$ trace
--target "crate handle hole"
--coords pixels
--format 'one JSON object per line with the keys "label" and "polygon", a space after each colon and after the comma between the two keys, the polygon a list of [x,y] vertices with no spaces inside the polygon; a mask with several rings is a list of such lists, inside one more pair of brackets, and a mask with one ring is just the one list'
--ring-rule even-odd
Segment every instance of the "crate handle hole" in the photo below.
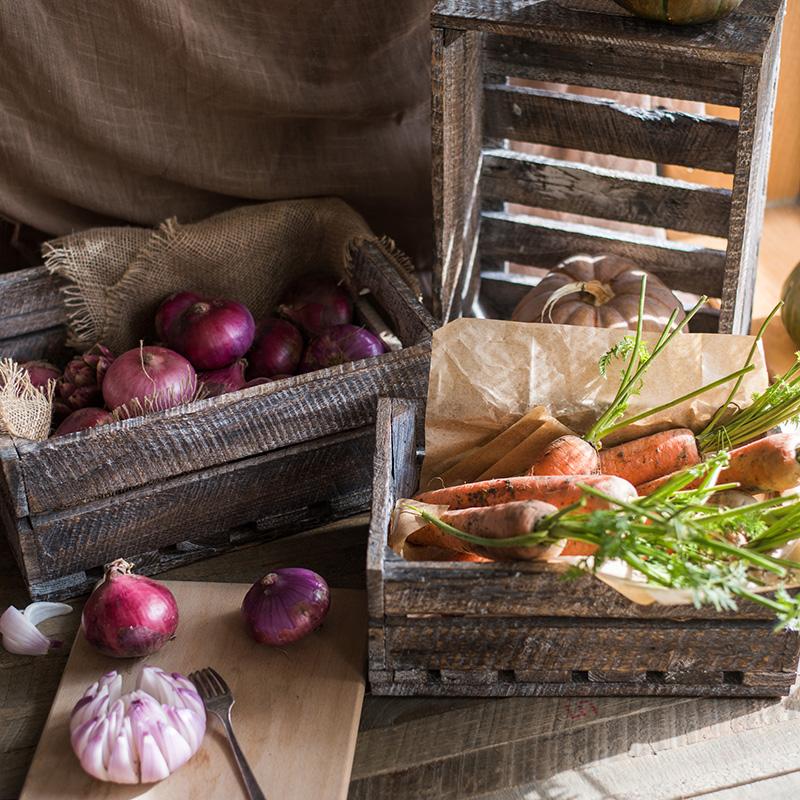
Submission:
{"label": "crate handle hole", "polygon": [[664,684],[666,681],[666,673],[663,671],[646,671],[646,681],[649,683],[660,684]]}
{"label": "crate handle hole", "polygon": [[571,681],[574,683],[589,683],[590,680],[588,671],[583,671],[573,670],[571,674]]}
{"label": "crate handle hole", "polygon": [[498,681],[505,683],[512,683],[516,682],[515,672],[512,670],[498,670]]}
{"label": "crate handle hole", "polygon": [[441,682],[442,678],[441,669],[428,669],[427,672],[429,680],[433,682]]}
{"label": "crate handle hole", "polygon": [[723,671],[723,683],[730,685],[742,685],[744,680],[744,673],[741,671]]}

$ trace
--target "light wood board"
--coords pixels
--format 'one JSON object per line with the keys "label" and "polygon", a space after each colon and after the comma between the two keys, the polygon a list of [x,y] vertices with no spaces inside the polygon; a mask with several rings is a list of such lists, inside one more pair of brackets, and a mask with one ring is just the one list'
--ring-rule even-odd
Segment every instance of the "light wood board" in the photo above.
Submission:
{"label": "light wood board", "polygon": [[[330,613],[320,629],[305,639],[281,650],[254,643],[246,633],[238,610],[248,584],[168,582],[178,601],[181,618],[176,638],[145,662],[184,674],[211,665],[227,680],[236,700],[232,715],[235,732],[265,794],[271,800],[337,799],[346,797],[364,691],[366,620],[364,592],[335,589]],[[210,715],[205,741],[191,761],[164,781],[153,785],[124,786],[96,781],[83,772],[69,745],[68,714],[87,686],[112,668],[125,675],[125,688],[130,690],[143,661],[110,659],[93,651],[79,632],[21,795],[22,800],[147,798],[151,800],[193,798],[234,800],[246,797],[219,721]]]}

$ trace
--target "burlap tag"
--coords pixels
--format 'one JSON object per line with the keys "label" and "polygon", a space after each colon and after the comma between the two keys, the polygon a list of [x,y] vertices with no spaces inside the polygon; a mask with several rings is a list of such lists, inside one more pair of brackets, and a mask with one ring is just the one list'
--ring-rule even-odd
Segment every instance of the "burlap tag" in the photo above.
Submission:
{"label": "burlap tag", "polygon": [[100,341],[118,354],[136,346],[141,339],[153,336],[153,318],[160,301],[174,291],[185,290],[234,299],[246,304],[257,320],[270,313],[289,282],[308,271],[330,271],[347,280],[350,270],[353,245],[368,239],[378,242],[361,216],[340,199],[329,198],[273,202],[242,207],[184,226],[172,218],[155,230],[130,227],[93,229],[56,239],[44,245],[45,261],[50,270],[65,280],[63,292],[69,316],[69,345],[83,351]]}
{"label": "burlap tag", "polygon": [[52,410],[52,398],[55,385],[55,381],[49,381],[45,389],[37,389],[31,382],[28,372],[11,359],[0,359],[0,433],[17,437],[39,441],[46,439],[50,431]]}

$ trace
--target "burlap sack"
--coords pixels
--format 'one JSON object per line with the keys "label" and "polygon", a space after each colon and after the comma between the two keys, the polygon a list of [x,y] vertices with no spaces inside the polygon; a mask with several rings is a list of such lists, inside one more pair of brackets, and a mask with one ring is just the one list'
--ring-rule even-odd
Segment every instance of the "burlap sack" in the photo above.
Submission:
{"label": "burlap sack", "polygon": [[389,242],[377,240],[361,216],[339,199],[327,198],[267,203],[242,207],[182,226],[174,218],[153,229],[131,227],[94,229],[53,240],[45,246],[46,266],[65,281],[63,291],[69,315],[69,345],[83,351],[100,341],[117,354],[136,346],[142,338],[153,337],[153,317],[160,302],[173,291],[185,290],[239,300],[248,306],[257,320],[271,312],[290,281],[311,271],[328,271],[348,280],[354,244],[372,239],[391,257],[400,258]]}

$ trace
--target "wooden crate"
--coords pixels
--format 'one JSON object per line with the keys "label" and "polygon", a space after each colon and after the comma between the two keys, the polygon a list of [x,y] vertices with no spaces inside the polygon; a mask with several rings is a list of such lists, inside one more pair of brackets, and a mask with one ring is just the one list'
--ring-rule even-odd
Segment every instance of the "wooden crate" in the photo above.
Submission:
{"label": "wooden crate", "polygon": [[619,695],[782,696],[794,685],[800,654],[800,632],[773,633],[774,617],[757,604],[742,603],[735,614],[688,606],[638,606],[591,576],[566,581],[561,574],[531,562],[504,563],[408,562],[386,545],[390,518],[396,499],[413,496],[418,485],[419,401],[381,398],[378,408],[372,515],[368,549],[369,677],[373,694],[459,696]]}
{"label": "wooden crate", "polygon": [[[354,261],[354,282],[370,291],[372,300],[403,345],[403,350],[106,426],[73,436],[52,438],[39,443],[0,436],[0,518],[32,596],[37,599],[73,596],[91,587],[105,562],[119,556],[132,557],[140,571],[153,573],[254,539],[284,535],[368,509],[370,500],[376,402],[378,395],[426,396],[433,320],[379,248],[365,243]],[[56,284],[43,267],[0,275],[0,353],[22,360],[45,357],[56,358],[64,351],[65,319]]]}
{"label": "wooden crate", "polygon": [[[715,24],[684,27],[659,25],[632,17],[608,0],[542,0],[538,2],[443,0],[434,7],[432,37],[433,191],[437,252],[434,286],[435,311],[445,320],[472,311],[481,273],[488,273],[477,314],[505,317],[534,281],[508,276],[507,263],[549,268],[575,253],[624,255],[659,276],[671,289],[721,299],[721,311],[698,315],[694,330],[749,333],[758,249],[762,226],[785,0],[745,0],[737,12]],[[667,178],[606,169],[519,152],[516,141],[627,157],[724,173],[733,177],[732,191]],[[513,78],[723,105],[738,109],[738,121],[676,111],[629,107],[611,99],[514,85]],[[659,237],[656,228],[726,238],[725,248]],[[537,217],[536,209],[577,214],[597,221],[594,225],[578,224]],[[603,224],[608,220],[649,226],[653,237],[624,233]],[[532,209],[530,214],[509,213],[509,202]]]}

